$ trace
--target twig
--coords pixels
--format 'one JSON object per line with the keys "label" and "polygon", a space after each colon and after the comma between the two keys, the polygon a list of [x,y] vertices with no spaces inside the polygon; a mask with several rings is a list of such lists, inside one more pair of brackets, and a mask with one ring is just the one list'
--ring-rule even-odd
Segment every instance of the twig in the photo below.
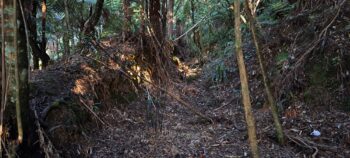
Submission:
{"label": "twig", "polygon": [[314,147],[315,151],[312,155],[312,158],[316,158],[317,155],[319,150],[317,149],[319,148]]}
{"label": "twig", "polygon": [[174,41],[174,42],[180,39],[186,35],[200,24],[206,17],[204,17],[193,26],[189,29],[183,34],[178,37],[172,41]]}
{"label": "twig", "polygon": [[79,99],[80,101],[88,110],[90,112],[104,125],[106,125],[106,123],[92,110],[83,100],[79,95]]}
{"label": "twig", "polygon": [[299,146],[302,147],[310,149],[314,149],[315,151],[312,155],[313,158],[316,157],[319,151],[319,148],[323,150],[325,150],[334,151],[338,149],[338,147],[334,147],[321,144],[318,144],[312,141],[307,139],[308,138],[303,138],[295,136],[291,136],[287,134],[286,133],[287,138]]}
{"label": "twig", "polygon": [[[5,143],[2,139],[1,142],[0,146],[4,146],[4,149],[7,154],[8,157],[9,152],[6,147]],[[1,155],[3,155],[2,151],[1,150]],[[4,155],[6,155],[5,153]]]}
{"label": "twig", "polygon": [[317,39],[318,40],[315,40],[311,46],[299,59],[296,63],[295,66],[296,67],[300,66],[302,61],[306,58],[305,57],[311,53],[319,43],[321,40],[324,35],[325,37],[325,35],[329,28],[335,21],[337,17],[338,17],[340,12],[343,5],[346,1],[347,0],[343,0],[339,5],[339,8],[336,14],[331,21],[320,33]]}
{"label": "twig", "polygon": [[225,103],[219,107],[213,110],[214,111],[220,110],[222,108],[232,103],[236,98],[232,97],[234,98],[232,98],[226,103]]}
{"label": "twig", "polygon": [[[36,118],[35,123],[37,127],[37,131],[39,138],[38,138],[40,143],[40,147],[44,150],[45,156],[46,157],[60,157],[57,151],[54,147],[52,143],[48,137],[46,137],[47,139],[47,144],[45,148],[45,136],[46,136],[44,131],[42,130],[40,122],[36,109],[34,107],[33,111],[34,111],[35,120]],[[57,152],[54,152],[55,151]]]}
{"label": "twig", "polygon": [[[313,149],[316,151],[312,154],[312,158],[316,158],[317,155],[319,151],[317,147],[308,145],[305,141],[302,140],[302,138],[296,137],[292,137],[287,135],[287,138],[293,142],[301,147],[307,148],[309,149]],[[303,144],[300,144],[301,143]]]}

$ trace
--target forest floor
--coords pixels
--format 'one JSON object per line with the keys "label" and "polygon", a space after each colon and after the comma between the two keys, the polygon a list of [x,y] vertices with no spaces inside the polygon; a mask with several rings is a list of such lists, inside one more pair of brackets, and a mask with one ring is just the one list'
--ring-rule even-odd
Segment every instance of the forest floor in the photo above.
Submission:
{"label": "forest floor", "polygon": [[[243,107],[240,92],[240,81],[236,63],[236,57],[232,54],[219,61],[228,68],[225,75],[219,72],[219,80],[227,79],[222,82],[213,82],[213,72],[216,68],[213,63],[218,62],[217,58],[212,58],[201,64],[200,59],[192,58],[178,65],[183,71],[183,77],[174,77],[168,86],[157,85],[173,94],[172,98],[150,84],[138,85],[127,77],[123,76],[125,72],[131,74],[122,66],[137,69],[137,61],[132,61],[137,53],[136,46],[131,43],[119,42],[114,37],[102,40],[95,48],[87,45],[88,50],[77,53],[49,66],[44,70],[34,71],[31,75],[31,106],[37,111],[44,130],[55,147],[47,145],[42,147],[58,153],[63,157],[173,157],[177,158],[190,157],[196,158],[215,157],[250,157]],[[348,51],[350,38],[347,29],[338,29],[345,28],[350,7],[343,7],[342,11],[329,18],[332,23],[326,23],[325,31],[330,30],[321,50],[310,60],[313,65],[308,75],[297,69],[288,78],[286,73],[298,57],[303,57],[310,47],[315,49],[320,40],[316,30],[307,31],[316,27],[324,28],[324,15],[324,11],[334,12],[332,8],[328,10],[322,9],[318,12],[308,12],[287,20],[269,30],[267,36],[269,40],[263,51],[267,59],[272,59],[285,51],[294,53],[293,59],[283,60],[283,65],[267,64],[268,70],[275,70],[281,67],[281,75],[272,77],[276,91],[285,91],[288,87],[287,94],[277,99],[286,140],[285,145],[279,145],[276,141],[272,117],[264,97],[264,87],[262,86],[260,72],[252,45],[249,41],[245,41],[244,49],[254,116],[257,124],[257,135],[261,157],[350,157],[350,114],[337,102],[332,102],[340,97],[349,84],[339,85],[332,81],[339,76],[332,73],[327,76],[324,60],[339,58],[339,54],[332,53],[341,50]],[[191,111],[184,102],[212,119],[212,123],[203,120]],[[310,134],[316,129],[322,135],[314,137]],[[318,84],[308,86],[307,77]],[[347,67],[342,67],[340,74],[348,74]],[[294,89],[290,88],[295,82],[299,83]],[[186,73],[191,73],[191,77],[184,77]],[[350,77],[345,75],[342,82]],[[340,57],[347,60],[346,54]],[[326,86],[330,79],[331,86]],[[299,73],[299,77],[292,77]],[[277,82],[280,78],[284,82]],[[308,101],[306,93],[310,96]],[[314,15],[320,15],[316,19]],[[305,19],[311,20],[305,23]],[[308,32],[314,32],[309,36]]]}
{"label": "forest floor", "polygon": [[[32,74],[31,83],[35,90],[31,94],[31,104],[41,115],[48,135],[59,153],[64,157],[177,157],[194,157],[198,158],[211,157],[250,157],[243,107],[241,103],[239,75],[237,70],[231,73],[230,82],[213,84],[204,66],[199,66],[194,59],[187,63],[188,67],[196,73],[192,79],[174,82],[172,92],[179,96],[192,106],[211,118],[214,122],[210,123],[199,118],[180,103],[170,97],[164,97],[162,102],[157,107],[159,111],[151,111],[158,113],[156,125],[149,125],[147,118],[147,112],[148,101],[144,91],[138,98],[133,101],[112,106],[99,108],[100,104],[96,98],[101,98],[99,90],[93,89],[102,85],[106,77],[106,67],[97,64],[93,59],[86,58],[90,55],[75,55],[65,59],[65,64],[52,64],[46,70],[36,71]],[[287,137],[285,145],[280,145],[276,142],[273,124],[269,109],[264,106],[256,106],[262,103],[256,99],[264,96],[257,72],[256,60],[253,53],[247,61],[251,89],[253,98],[254,115],[257,123],[257,133],[261,157],[350,157],[350,114],[336,108],[306,106],[302,100],[294,100],[283,113],[282,121],[284,130]],[[321,137],[311,137],[310,133],[315,129],[321,132]],[[90,118],[81,117],[79,109],[84,112],[90,114]],[[230,65],[235,66],[235,56],[229,56]],[[46,108],[53,105],[58,106],[65,106],[70,108]],[[115,47],[121,47],[114,44],[105,50],[111,50]],[[129,48],[133,46],[121,46]]]}

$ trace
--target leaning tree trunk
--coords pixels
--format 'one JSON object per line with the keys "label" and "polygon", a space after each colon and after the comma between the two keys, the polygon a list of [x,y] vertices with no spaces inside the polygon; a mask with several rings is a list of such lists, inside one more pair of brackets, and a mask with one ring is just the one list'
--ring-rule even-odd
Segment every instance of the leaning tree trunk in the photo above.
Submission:
{"label": "leaning tree trunk", "polygon": [[236,54],[237,58],[240,77],[241,83],[242,94],[243,106],[244,104],[245,117],[247,125],[248,135],[251,148],[253,157],[257,158],[259,157],[258,148],[256,137],[255,119],[254,118],[252,111],[250,97],[249,93],[248,78],[244,61],[244,58],[242,48],[241,24],[240,17],[240,0],[234,0],[234,5],[235,27],[235,40]]}
{"label": "leaning tree trunk", "polygon": [[91,36],[91,35],[94,31],[95,26],[96,26],[99,21],[100,17],[101,17],[103,8],[104,0],[97,0],[96,5],[95,3],[95,8],[93,13],[84,24],[84,27],[82,31],[83,35],[86,35]]}
{"label": "leaning tree trunk", "polygon": [[250,29],[252,34],[253,41],[256,48],[256,53],[258,57],[258,60],[261,71],[262,76],[268,101],[271,109],[274,122],[277,134],[277,136],[279,143],[283,144],[284,142],[284,138],[282,126],[279,119],[278,114],[278,112],[276,104],[269,82],[267,75],[266,70],[261,52],[260,50],[259,43],[257,35],[256,21],[255,16],[255,9],[249,7],[254,5],[248,3],[253,3],[251,2],[247,2],[250,0],[245,0],[245,9],[247,13],[249,24]]}

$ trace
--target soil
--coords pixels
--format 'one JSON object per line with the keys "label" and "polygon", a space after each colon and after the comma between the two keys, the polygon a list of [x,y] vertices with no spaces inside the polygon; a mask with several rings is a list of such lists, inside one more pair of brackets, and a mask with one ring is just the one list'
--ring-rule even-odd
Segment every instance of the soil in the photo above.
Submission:
{"label": "soil", "polygon": [[[54,145],[53,150],[63,157],[173,157],[177,158],[190,157],[197,158],[216,157],[220,158],[251,157],[247,136],[243,107],[240,94],[240,82],[234,55],[228,55],[223,62],[229,68],[225,75],[225,80],[221,77],[219,82],[213,80],[213,64],[216,59],[210,59],[202,65],[199,59],[193,58],[178,65],[182,72],[181,79],[173,79],[167,84],[157,84],[160,88],[165,89],[214,121],[211,123],[199,117],[176,99],[170,96],[148,83],[139,85],[136,81],[130,81],[130,76],[124,77],[125,70],[121,71],[120,65],[115,61],[116,57],[125,59],[121,65],[129,66],[135,64],[134,58],[138,51],[132,43],[120,43],[112,39],[101,40],[99,48],[105,50],[94,54],[92,50],[71,56],[51,65],[44,70],[34,71],[31,77],[31,106],[40,114],[39,118],[46,133]],[[284,69],[290,69],[294,61],[285,60],[282,64],[267,63],[268,70],[281,69],[281,74],[274,79],[276,94],[286,141],[283,145],[277,143],[271,114],[266,102],[256,57],[251,42],[247,41],[244,47],[245,60],[247,67],[254,115],[257,125],[257,135],[261,157],[350,157],[350,113],[345,111],[338,102],[324,101],[337,99],[340,90],[327,87],[318,87],[306,86],[306,75],[296,69],[294,74],[304,76],[302,80],[285,77]],[[263,52],[267,59],[274,59],[281,51],[278,46],[284,45],[286,41],[290,43],[298,43],[303,47],[285,47],[286,50],[294,50],[296,58],[302,56],[303,50],[310,47],[304,40],[294,41],[299,34],[300,24],[292,27],[293,23],[298,23],[292,20],[269,30],[281,30],[281,33],[270,33],[272,41],[264,47]],[[335,25],[339,26],[349,11],[345,6]],[[350,37],[340,38],[340,43],[345,43],[343,47],[350,46],[348,42]],[[311,94],[314,100],[307,100],[304,92],[308,90]],[[343,32],[331,31],[330,40]],[[298,82],[300,86],[290,90],[293,82]],[[319,131],[321,136],[311,136],[313,131]],[[305,22],[305,26],[314,26]],[[331,47],[326,45],[324,51]]]}
{"label": "soil", "polygon": [[[146,92],[140,92],[138,98],[130,102],[111,105],[92,112],[88,110],[79,101],[78,96],[85,96],[85,100],[94,102],[91,84],[95,84],[91,79],[89,94],[76,94],[74,90],[77,86],[78,80],[93,74],[84,70],[85,65],[93,65],[95,61],[82,57],[85,55],[75,55],[66,60],[65,64],[53,64],[46,69],[32,73],[31,81],[36,90],[32,92],[32,104],[38,112],[42,114],[45,108],[56,102],[66,102],[62,104],[71,104],[75,102],[74,106],[78,106],[91,119],[84,119],[80,122],[71,122],[67,125],[67,120],[76,115],[61,111],[49,114],[58,125],[66,125],[56,133],[51,121],[46,130],[57,150],[63,157],[190,157],[250,157],[250,152],[247,140],[247,133],[245,125],[243,108],[240,97],[240,88],[238,72],[234,70],[230,75],[230,79],[225,83],[213,83],[204,67],[188,62],[189,70],[197,70],[197,75],[189,80],[176,81],[170,90],[192,106],[211,118],[214,122],[210,123],[201,119],[171,97],[161,94],[159,98],[153,97],[155,104],[150,110]],[[292,101],[283,113],[282,120],[287,139],[286,144],[280,146],[276,141],[272,118],[269,109],[263,106],[263,88],[256,73],[257,67],[249,63],[256,62],[255,57],[250,57],[247,61],[252,96],[259,96],[253,99],[254,113],[257,124],[257,132],[261,157],[302,157],[316,155],[322,157],[350,157],[350,114],[336,108],[310,107],[301,100]],[[321,137],[313,137],[309,134],[315,129],[321,132]],[[235,65],[234,56],[230,56],[231,66]],[[157,117],[147,117],[150,113]],[[93,113],[99,115],[97,119]],[[95,104],[89,104],[92,108]]]}

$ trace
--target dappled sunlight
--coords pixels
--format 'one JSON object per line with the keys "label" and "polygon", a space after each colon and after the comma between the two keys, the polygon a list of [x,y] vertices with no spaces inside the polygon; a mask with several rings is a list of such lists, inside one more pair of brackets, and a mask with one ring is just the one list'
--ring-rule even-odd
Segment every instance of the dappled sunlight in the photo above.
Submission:
{"label": "dappled sunlight", "polygon": [[64,0],[19,0],[5,2],[0,7],[3,11],[1,20],[3,34],[0,43],[2,50],[1,60],[2,91],[0,131],[1,155],[11,157],[192,157],[200,158],[225,157],[349,157],[350,151],[350,51],[350,0],[286,0],[282,1],[240,0],[151,0],[80,0],[76,1]]}
{"label": "dappled sunlight", "polygon": [[91,84],[97,81],[97,80],[101,80],[101,79],[95,70],[86,64],[82,64],[80,67],[82,71],[88,74],[88,75],[76,80],[75,83],[74,88],[73,86],[72,91],[74,94],[81,95],[85,95],[91,88]]}
{"label": "dappled sunlight", "polygon": [[199,67],[194,67],[190,65],[192,64],[182,62],[178,57],[175,56],[174,55],[173,60],[175,63],[177,67],[178,71],[185,75],[186,78],[192,78],[197,77],[202,69]]}
{"label": "dappled sunlight", "polygon": [[109,59],[108,62],[108,67],[111,69],[116,70],[120,70],[121,69],[120,65],[113,60],[111,59]]}
{"label": "dappled sunlight", "polygon": [[75,85],[72,90],[73,93],[79,95],[84,95],[86,94],[88,90],[88,86],[89,84],[87,80],[85,79],[78,79],[75,81]]}

